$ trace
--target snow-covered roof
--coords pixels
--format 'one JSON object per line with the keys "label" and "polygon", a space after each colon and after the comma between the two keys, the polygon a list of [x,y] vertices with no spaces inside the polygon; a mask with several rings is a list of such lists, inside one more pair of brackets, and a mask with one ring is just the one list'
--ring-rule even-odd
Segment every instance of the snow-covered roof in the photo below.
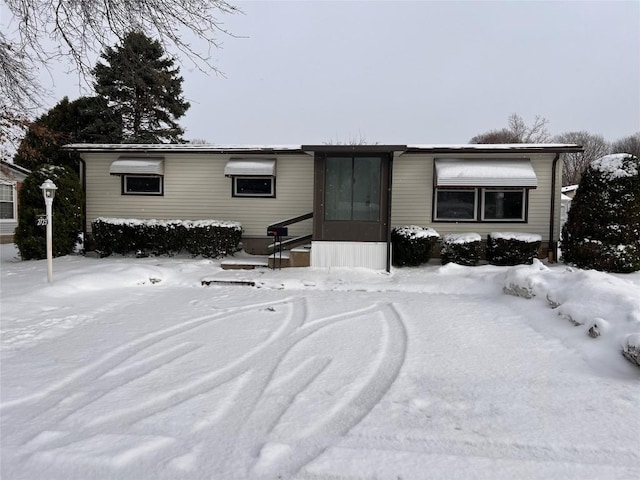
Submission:
{"label": "snow-covered roof", "polygon": [[67,144],[63,148],[69,150],[74,150],[80,152],[143,152],[164,153],[178,152],[195,153],[300,153],[304,153],[300,145],[240,145],[232,144],[226,145],[206,144],[102,144],[74,143],[76,144]]}
{"label": "snow-covered roof", "polygon": [[18,177],[20,181],[26,177],[31,171],[25,168],[10,162],[4,161],[6,160],[1,160],[0,163],[3,170],[5,169],[11,172]]}
{"label": "snow-covered roof", "polygon": [[473,153],[477,152],[492,153],[502,153],[512,151],[512,152],[529,153],[545,152],[560,153],[581,152],[585,149],[580,145],[574,144],[553,144],[549,143],[541,144],[526,144],[521,144],[411,144],[407,145],[407,153],[418,153],[422,152],[437,153]]}
{"label": "snow-covered roof", "polygon": [[392,151],[407,153],[472,153],[476,152],[493,153],[517,152],[522,153],[551,152],[557,153],[568,152],[580,152],[584,150],[582,146],[575,144],[456,144],[364,145],[286,145],[252,144],[245,145],[231,144],[140,144],[90,144],[77,143],[64,145],[64,149],[82,152],[152,152],[156,153],[175,152],[198,153],[289,153],[302,154],[315,151],[330,150],[356,151],[360,150],[385,152]]}

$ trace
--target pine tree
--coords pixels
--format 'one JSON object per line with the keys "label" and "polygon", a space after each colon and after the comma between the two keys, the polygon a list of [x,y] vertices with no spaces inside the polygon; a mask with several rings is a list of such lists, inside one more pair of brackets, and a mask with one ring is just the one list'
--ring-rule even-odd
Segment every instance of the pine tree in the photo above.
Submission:
{"label": "pine tree", "polygon": [[629,154],[614,154],[605,156],[592,162],[584,173],[573,201],[562,234],[562,245],[563,261],[584,268],[623,273],[640,270],[640,162],[637,157]]}
{"label": "pine tree", "polygon": [[20,144],[13,163],[32,170],[43,164],[66,166],[78,172],[78,158],[77,154],[61,150],[61,146],[68,143],[120,143],[122,128],[121,121],[114,112],[109,111],[107,102],[99,97],[82,97],[72,102],[65,96],[59,103],[29,125],[27,132]]}
{"label": "pine tree", "polygon": [[97,93],[109,102],[109,106],[123,119],[123,141],[127,143],[175,143],[182,142],[181,135],[185,132],[175,121],[182,117],[190,106],[182,95],[182,86],[183,78],[179,76],[179,68],[174,66],[175,60],[165,56],[163,49],[159,42],[148,37],[143,33],[134,31],[128,34],[120,45],[114,48],[109,47],[100,56],[106,63],[98,62],[93,72],[96,79],[95,88]]}

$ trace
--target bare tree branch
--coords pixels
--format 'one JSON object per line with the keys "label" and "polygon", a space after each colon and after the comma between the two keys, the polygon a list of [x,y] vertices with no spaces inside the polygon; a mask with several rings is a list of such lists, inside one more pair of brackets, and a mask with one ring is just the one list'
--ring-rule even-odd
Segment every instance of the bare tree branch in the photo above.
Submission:
{"label": "bare tree branch", "polygon": [[[42,90],[34,74],[40,66],[47,66],[51,60],[63,58],[70,59],[75,68],[88,79],[92,67],[90,58],[116,40],[121,41],[131,30],[138,30],[159,41],[164,49],[192,62],[199,70],[219,72],[212,62],[210,55],[212,50],[220,46],[218,34],[230,35],[217,15],[240,13],[239,9],[224,0],[3,0],[4,5],[14,17],[15,29],[11,34],[0,33],[0,105],[10,110],[21,110],[38,104]],[[204,52],[195,47],[183,35],[189,33],[205,43]]]}
{"label": "bare tree branch", "polygon": [[610,147],[608,143],[602,135],[592,134],[586,131],[578,131],[574,132],[568,132],[555,136],[553,140],[558,143],[578,144],[584,146],[584,152],[578,153],[569,153],[563,154],[563,173],[562,182],[564,186],[579,184],[583,173],[592,161],[605,155],[610,153]]}

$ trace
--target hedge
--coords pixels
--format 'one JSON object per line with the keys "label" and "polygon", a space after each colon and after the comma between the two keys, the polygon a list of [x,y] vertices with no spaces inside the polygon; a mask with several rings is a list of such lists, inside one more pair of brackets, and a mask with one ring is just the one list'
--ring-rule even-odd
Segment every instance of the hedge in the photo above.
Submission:
{"label": "hedge", "polygon": [[527,233],[505,232],[491,232],[487,238],[487,250],[486,255],[487,259],[491,264],[498,265],[507,266],[523,264],[532,264],[534,258],[538,258],[538,253],[541,243],[541,236],[536,234]]}
{"label": "hedge", "polygon": [[391,233],[393,266],[416,266],[428,262],[431,257],[433,248],[439,238],[439,234],[434,229],[412,225],[393,228]]}
{"label": "hedge", "polygon": [[443,237],[441,249],[441,260],[443,265],[449,263],[454,263],[467,266],[474,266],[480,261],[480,252],[481,236],[477,233],[464,233],[462,234],[448,234]]}
{"label": "hedge", "polygon": [[92,223],[92,235],[95,242],[96,250],[102,256],[107,256],[113,253],[124,254],[135,252],[169,255],[173,255],[184,250],[195,256],[200,255],[204,257],[213,258],[232,254],[238,251],[242,233],[242,226],[236,222],[212,220],[149,220],[106,218],[97,218]]}

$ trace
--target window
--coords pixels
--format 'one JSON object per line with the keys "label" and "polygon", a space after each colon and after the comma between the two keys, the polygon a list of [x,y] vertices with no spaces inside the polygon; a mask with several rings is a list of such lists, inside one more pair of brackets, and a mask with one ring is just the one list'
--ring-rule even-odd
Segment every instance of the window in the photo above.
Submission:
{"label": "window", "polygon": [[477,194],[476,189],[455,190],[437,189],[436,198],[436,213],[435,218],[438,220],[451,220],[455,221],[464,220],[476,220],[476,212]]}
{"label": "window", "polygon": [[163,176],[157,175],[146,175],[142,176],[130,175],[122,175],[122,195],[163,195]]}
{"label": "window", "polygon": [[6,184],[2,183],[0,186],[0,220],[15,220],[15,190],[14,186],[10,184]]}
{"label": "window", "polygon": [[233,177],[233,197],[275,197],[275,177],[252,177]]}
{"label": "window", "polygon": [[456,221],[515,222],[526,222],[527,189],[489,189],[479,188],[457,189],[448,189],[436,188],[434,212],[434,220],[439,221]]}
{"label": "window", "polygon": [[521,221],[525,220],[525,189],[511,190],[489,190],[487,189],[483,191],[483,206],[482,219],[496,221]]}
{"label": "window", "polygon": [[351,221],[380,221],[381,158],[375,157],[328,157],[326,163],[325,182],[325,220],[338,221],[344,220]]}

